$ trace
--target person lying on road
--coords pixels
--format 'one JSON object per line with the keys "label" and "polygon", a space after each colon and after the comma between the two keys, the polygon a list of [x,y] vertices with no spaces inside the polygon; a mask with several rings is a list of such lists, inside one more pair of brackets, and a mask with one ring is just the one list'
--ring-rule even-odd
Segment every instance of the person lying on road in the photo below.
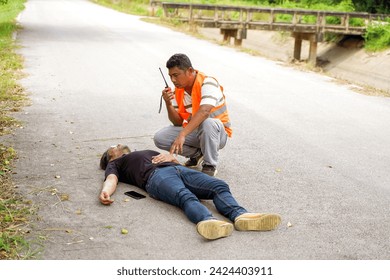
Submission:
{"label": "person lying on road", "polygon": [[[142,188],[153,198],[181,208],[190,221],[196,224],[196,230],[203,237],[209,240],[213,240],[231,235],[234,229],[241,231],[268,231],[277,228],[281,221],[281,217],[277,214],[270,214],[250,213],[244,208],[239,205],[231,193],[228,184],[224,181],[201,172],[181,165],[172,154],[161,154],[154,150],[131,151],[127,145],[118,144],[109,148],[101,157],[100,166],[105,172],[105,180],[99,198],[102,204],[109,205],[114,202],[110,197],[115,191],[119,181]],[[199,199],[212,199],[218,211],[234,223],[215,219],[209,209],[201,203]]]}

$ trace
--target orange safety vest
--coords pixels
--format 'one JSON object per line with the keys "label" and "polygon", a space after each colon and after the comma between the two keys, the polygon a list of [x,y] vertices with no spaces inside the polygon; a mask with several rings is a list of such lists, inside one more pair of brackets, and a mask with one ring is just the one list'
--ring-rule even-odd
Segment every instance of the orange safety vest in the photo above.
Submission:
{"label": "orange safety vest", "polygon": [[[225,130],[229,137],[233,136],[232,135],[232,131],[226,104],[226,100],[223,92],[223,88],[224,87],[220,86],[223,96],[224,102],[219,106],[214,107],[211,111],[210,117],[217,118],[221,120],[224,126]],[[204,80],[207,76],[203,73],[196,71],[197,73],[196,78],[193,85],[191,94],[192,102],[192,114],[195,114],[199,110],[201,98],[201,89]],[[175,95],[178,106],[178,112],[183,120],[183,128],[187,125],[190,120],[191,114],[186,111],[184,104],[184,88],[175,88]]]}

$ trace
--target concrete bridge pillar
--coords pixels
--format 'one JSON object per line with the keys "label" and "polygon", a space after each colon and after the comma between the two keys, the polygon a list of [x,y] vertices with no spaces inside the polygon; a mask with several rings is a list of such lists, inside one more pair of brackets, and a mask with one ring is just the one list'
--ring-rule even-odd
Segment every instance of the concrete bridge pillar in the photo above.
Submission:
{"label": "concrete bridge pillar", "polygon": [[309,65],[314,66],[316,66],[317,51],[318,41],[317,43],[317,38],[316,34],[311,34],[309,38],[310,45],[309,52],[309,57],[308,61]]}
{"label": "concrete bridge pillar", "polygon": [[242,40],[245,39],[246,39],[246,29],[242,28],[243,29],[232,28],[234,29],[226,28],[222,28],[221,27],[220,32],[223,36],[223,41],[226,42],[230,43],[230,39],[233,38],[234,38],[234,45],[237,46],[241,46],[242,44]]}
{"label": "concrete bridge pillar", "polygon": [[294,59],[298,60],[298,62],[301,58],[302,39],[302,34],[300,33],[295,33],[294,36],[295,40],[294,45]]}
{"label": "concrete bridge pillar", "polygon": [[309,50],[309,52],[308,63],[313,66],[316,66],[317,50],[318,42],[316,33],[294,33],[292,34],[295,39],[294,46],[294,59],[298,60],[302,59],[301,58],[302,40],[308,40],[310,45]]}

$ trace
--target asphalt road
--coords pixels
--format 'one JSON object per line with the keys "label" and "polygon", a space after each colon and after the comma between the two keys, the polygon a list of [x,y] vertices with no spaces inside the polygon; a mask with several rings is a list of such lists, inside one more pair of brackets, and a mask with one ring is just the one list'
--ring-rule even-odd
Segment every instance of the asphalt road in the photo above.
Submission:
{"label": "asphalt road", "polygon": [[[139,17],[123,14],[83,0],[29,0],[19,20],[22,27],[17,36],[25,62],[26,77],[22,80],[32,103],[16,116],[24,123],[9,140],[18,152],[14,178],[19,190],[39,206],[39,220],[32,225],[32,236],[38,236],[44,246],[40,258],[48,260],[87,259],[226,259],[266,259],[271,260],[298,259],[390,259],[390,253],[390,99],[361,95],[325,76],[296,70],[271,61],[197,39],[169,29],[141,21]],[[104,174],[98,167],[100,155],[110,145],[120,143],[128,144],[134,149],[154,149],[152,136],[157,129],[169,124],[165,110],[158,115],[159,97],[164,84],[158,69],[162,68],[166,74],[165,61],[176,52],[188,53],[195,68],[215,77],[224,86],[234,130],[233,138],[221,152],[218,177],[227,181],[238,201],[250,211],[280,213],[283,219],[280,229],[270,232],[234,232],[230,237],[211,242],[203,240],[180,210],[150,198],[126,201],[123,193],[137,187],[120,184],[114,197],[116,201],[109,207],[101,205],[98,200]],[[121,228],[127,229],[129,234],[121,234]],[[204,203],[215,212],[211,202]]]}

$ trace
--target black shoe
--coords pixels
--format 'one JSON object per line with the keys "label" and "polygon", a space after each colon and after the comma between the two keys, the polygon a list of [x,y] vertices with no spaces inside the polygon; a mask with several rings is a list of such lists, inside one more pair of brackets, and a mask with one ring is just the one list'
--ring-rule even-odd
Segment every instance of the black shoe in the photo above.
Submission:
{"label": "black shoe", "polygon": [[188,161],[186,163],[185,161],[185,166],[188,167],[196,167],[200,165],[203,161],[203,156],[201,152],[199,155],[194,157],[190,157]]}
{"label": "black shoe", "polygon": [[216,176],[217,172],[217,171],[216,167],[209,165],[203,165],[202,172],[209,175],[210,176]]}

